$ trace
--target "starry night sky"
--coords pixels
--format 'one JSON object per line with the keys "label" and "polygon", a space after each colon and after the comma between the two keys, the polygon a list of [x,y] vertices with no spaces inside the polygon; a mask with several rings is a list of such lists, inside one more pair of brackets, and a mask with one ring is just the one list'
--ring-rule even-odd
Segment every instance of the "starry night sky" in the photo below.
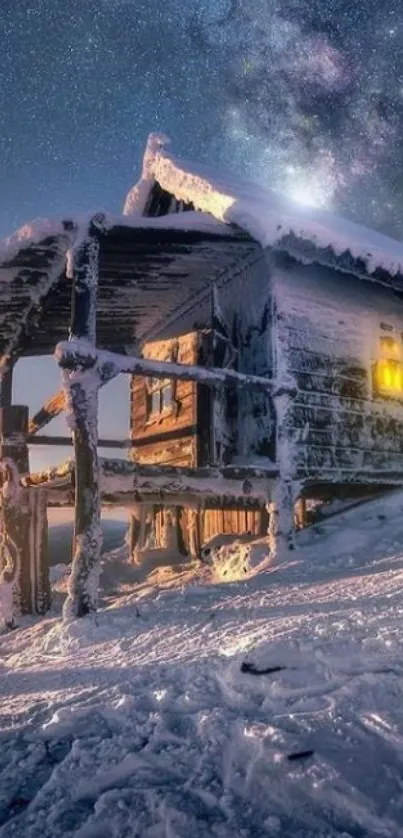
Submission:
{"label": "starry night sky", "polygon": [[285,192],[296,200],[327,207],[403,239],[403,8],[397,0],[226,0],[36,0],[0,0],[0,239],[31,218],[64,215],[102,209],[119,212],[126,193],[138,176],[147,133],[158,129],[170,134],[174,154],[232,169]]}
{"label": "starry night sky", "polygon": [[119,211],[125,194],[137,176],[145,139],[150,130],[163,130],[170,135],[175,153],[244,172],[299,199],[330,207],[403,238],[403,10],[397,0],[253,0],[62,0],[2,0],[0,15],[0,188],[0,237],[30,218],[100,208]]}

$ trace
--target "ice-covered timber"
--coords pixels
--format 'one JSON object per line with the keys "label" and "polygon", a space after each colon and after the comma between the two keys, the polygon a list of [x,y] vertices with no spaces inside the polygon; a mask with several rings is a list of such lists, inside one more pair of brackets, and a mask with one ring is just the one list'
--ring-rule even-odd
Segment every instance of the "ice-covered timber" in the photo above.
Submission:
{"label": "ice-covered timber", "polygon": [[212,368],[169,362],[155,361],[139,357],[133,357],[102,351],[91,351],[86,343],[78,341],[61,342],[57,347],[55,355],[60,367],[64,369],[74,369],[81,367],[89,369],[93,367],[100,370],[100,375],[111,377],[124,373],[161,379],[187,380],[214,387],[220,386],[237,387],[267,391],[271,390],[275,384],[267,377],[245,374],[226,368]]}
{"label": "ice-covered timber", "polygon": [[[45,403],[29,421],[28,430],[28,436],[31,444],[40,444],[35,439],[35,435],[54,419],[62,413],[67,407],[65,390],[61,389],[48,400]],[[99,371],[99,386],[102,387],[115,377],[114,369],[109,371],[107,367]]]}
{"label": "ice-covered timber", "polygon": [[[159,503],[171,500],[177,504],[182,501],[191,506],[216,499],[224,499],[238,501],[266,503],[270,489],[270,483],[275,477],[277,472],[274,465],[268,464],[266,468],[229,465],[218,468],[192,468],[155,465],[136,464],[122,460],[100,459],[100,490],[103,503],[111,505],[123,505],[128,506],[132,503]],[[47,470],[23,478],[23,485],[47,489],[50,504],[60,505],[73,503],[74,495],[75,469],[73,461],[70,460],[56,468]]]}

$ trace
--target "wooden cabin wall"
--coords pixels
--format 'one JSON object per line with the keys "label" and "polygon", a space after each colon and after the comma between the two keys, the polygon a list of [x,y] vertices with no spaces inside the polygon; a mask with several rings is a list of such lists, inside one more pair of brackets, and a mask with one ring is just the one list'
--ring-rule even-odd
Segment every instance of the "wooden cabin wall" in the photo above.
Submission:
{"label": "wooden cabin wall", "polygon": [[[234,271],[233,276],[223,283],[218,295],[220,307],[236,352],[235,367],[241,372],[270,377],[272,373],[271,306],[271,289],[268,263],[262,250],[261,256]],[[274,417],[270,395],[260,392],[243,390],[228,394],[228,417],[229,425],[232,429],[232,444],[227,455],[228,460],[238,457],[246,461],[257,456],[273,458],[274,452]]]}
{"label": "wooden cabin wall", "polygon": [[[236,277],[232,294],[228,298],[228,311],[232,308],[234,329],[238,351],[238,371],[271,378],[273,368],[271,326],[271,286],[268,265],[263,253],[260,259]],[[237,454],[246,461],[256,456],[274,458],[274,446],[275,424],[271,395],[254,391],[240,391],[238,398],[238,427]]]}
{"label": "wooden cabin wall", "polygon": [[[141,377],[132,377],[130,395],[130,429],[134,447],[131,451],[131,458],[140,463],[149,463],[195,467],[197,463],[197,388],[195,382],[179,381],[175,384],[175,405],[159,416],[148,416],[147,404],[146,378]],[[143,356],[155,360],[167,361],[174,360],[180,363],[197,364],[199,340],[197,332],[192,332],[173,339],[161,340],[147,343],[143,350]]]}
{"label": "wooden cabin wall", "polygon": [[205,544],[218,535],[244,535],[249,534],[258,538],[267,532],[267,516],[263,508],[250,508],[209,508],[202,511],[201,516],[201,543]]}
{"label": "wooden cabin wall", "polygon": [[[236,265],[217,280],[217,299],[221,317],[228,335],[236,351],[234,368],[240,371],[270,376],[273,366],[271,347],[271,298],[269,269],[265,254],[261,252]],[[225,394],[226,406],[220,413],[226,416],[225,423],[215,429],[214,438],[223,443],[222,459],[227,462],[238,456],[247,459],[256,455],[273,458],[274,452],[274,416],[270,396],[257,392],[248,393],[243,390],[239,397],[234,392]],[[194,329],[212,328],[212,311],[211,294],[207,292],[203,299],[199,299],[179,317],[170,321],[161,337],[172,337]],[[217,356],[212,362],[221,365]]]}
{"label": "wooden cabin wall", "polygon": [[368,281],[316,266],[302,266],[287,258],[277,259],[274,282],[274,310],[276,314],[276,339],[280,342],[287,369],[295,380],[298,391],[288,422],[290,438],[295,447],[296,474],[304,480],[339,482],[393,482],[393,475],[403,475],[403,402],[375,396],[372,383],[372,366],[379,356],[380,324],[384,322],[394,326],[399,334],[403,333],[403,301],[387,289]]}
{"label": "wooden cabin wall", "polygon": [[[240,455],[246,460],[256,455],[273,456],[274,421],[269,395],[242,391],[239,395],[224,391],[218,396],[209,388],[186,382],[177,382],[176,396],[180,406],[178,415],[168,414],[157,422],[148,420],[144,379],[133,377],[131,387],[131,435],[135,445],[132,456],[139,462],[194,466],[220,459],[227,462]],[[271,304],[268,266],[263,253],[236,266],[218,281],[217,312],[222,328],[235,352],[223,353],[223,344],[219,341],[212,345],[212,296],[209,291],[176,320],[172,320],[155,341],[146,344],[143,355],[158,360],[169,360],[176,344],[178,351],[175,360],[185,363],[208,363],[224,367],[229,362],[240,371],[264,375],[270,374],[272,368],[270,308]],[[205,508],[198,513],[199,542],[203,544],[218,535],[252,534],[259,537],[267,531],[267,517],[264,510],[250,506],[246,508]],[[177,509],[181,543],[185,551],[189,548],[188,538],[191,527],[188,509]],[[162,546],[164,539],[164,509],[155,507],[153,515],[155,547]],[[220,400],[219,410],[213,410],[213,398]],[[215,428],[211,427],[211,416],[215,417]],[[213,456],[213,442],[216,448]]]}

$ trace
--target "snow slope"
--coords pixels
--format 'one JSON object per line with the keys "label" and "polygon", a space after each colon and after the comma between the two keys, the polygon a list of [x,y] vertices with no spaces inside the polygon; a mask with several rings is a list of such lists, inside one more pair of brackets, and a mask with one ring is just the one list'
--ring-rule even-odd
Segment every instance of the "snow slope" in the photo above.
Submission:
{"label": "snow slope", "polygon": [[[63,628],[56,617],[30,622],[0,639],[0,838],[203,838],[332,836],[403,836],[403,493],[396,493],[328,519],[312,530],[303,532],[289,563],[240,581],[217,584],[213,569],[182,565],[141,569],[128,566],[121,551],[110,555],[103,568],[103,605],[97,625],[85,620]],[[284,666],[283,670],[262,676],[240,671],[245,661],[262,668]],[[56,573],[56,605],[60,606],[64,580]],[[289,755],[314,750],[313,755],[290,761]],[[238,570],[243,575],[245,555],[241,554]]]}

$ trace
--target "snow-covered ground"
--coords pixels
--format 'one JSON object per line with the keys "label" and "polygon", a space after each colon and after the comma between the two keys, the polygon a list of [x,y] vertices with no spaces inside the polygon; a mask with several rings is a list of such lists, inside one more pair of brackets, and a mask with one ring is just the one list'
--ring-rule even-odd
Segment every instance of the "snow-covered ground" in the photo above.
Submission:
{"label": "snow-covered ground", "polygon": [[[97,624],[84,620],[63,628],[57,616],[29,622],[0,639],[0,838],[206,838],[331,836],[403,836],[403,494],[397,493],[338,515],[299,535],[298,547],[286,565],[266,569],[256,576],[249,572],[247,548],[240,546],[238,565],[233,553],[218,569],[184,566],[137,569],[127,564],[122,551],[111,554],[104,563],[102,605]],[[61,565],[53,568],[55,611],[60,608],[65,579]],[[259,668],[286,667],[263,675],[240,670],[245,661]],[[290,760],[288,756],[312,751],[312,755]]]}

